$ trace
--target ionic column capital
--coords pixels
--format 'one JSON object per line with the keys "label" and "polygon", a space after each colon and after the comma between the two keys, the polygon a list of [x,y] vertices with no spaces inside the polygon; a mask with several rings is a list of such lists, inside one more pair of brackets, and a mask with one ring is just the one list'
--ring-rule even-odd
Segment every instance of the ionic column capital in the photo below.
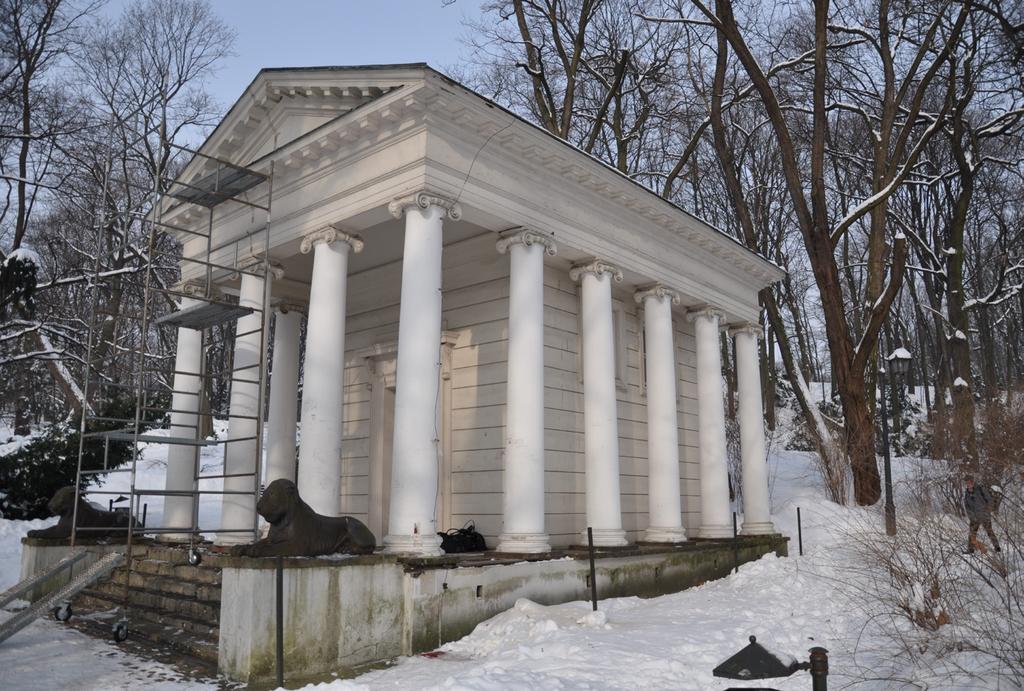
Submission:
{"label": "ionic column capital", "polygon": [[634,294],[634,299],[636,303],[640,304],[650,297],[659,300],[666,298],[670,300],[672,305],[678,306],[680,303],[680,297],[677,291],[660,284],[657,284],[638,290]]}
{"label": "ionic column capital", "polygon": [[702,318],[715,320],[721,328],[722,322],[725,318],[724,312],[712,306],[702,306],[688,310],[686,314],[687,321],[692,322]]}
{"label": "ionic column capital", "polygon": [[443,209],[450,220],[459,220],[462,216],[461,206],[454,200],[428,191],[419,191],[412,194],[397,198],[389,203],[388,210],[394,218],[401,218],[408,207],[416,207],[422,209],[426,209],[433,205]]}
{"label": "ionic column capital", "polygon": [[557,252],[557,247],[551,238],[538,232],[523,228],[506,231],[497,242],[496,247],[497,251],[502,254],[506,253],[513,245],[520,244],[526,247],[531,246],[535,244],[543,246],[545,253],[553,257]]}
{"label": "ionic column capital", "polygon": [[734,336],[742,334],[746,334],[758,339],[764,339],[764,332],[760,325],[752,322],[741,322],[728,325],[728,332],[730,336]]}
{"label": "ionic column capital", "polygon": [[302,315],[306,315],[308,310],[308,306],[300,303],[280,301],[274,304],[273,308],[276,313],[286,314],[294,312]]}
{"label": "ionic column capital", "polygon": [[[260,254],[251,254],[239,260],[237,268],[241,271],[252,271],[256,268],[264,264],[264,257]],[[283,265],[276,261],[271,259],[267,264],[268,268],[268,275],[273,277],[274,280],[279,280],[283,278],[285,274]]]}
{"label": "ionic column capital", "polygon": [[611,264],[598,259],[573,265],[570,270],[569,274],[571,281],[580,281],[585,274],[592,274],[598,277],[605,272],[610,275],[614,281],[621,282],[623,278],[622,271],[617,267]]}
{"label": "ionic column capital", "polygon": [[[174,286],[174,290],[188,297],[206,298],[206,281],[203,279],[195,278],[180,282]],[[216,286],[211,286],[211,298],[219,296],[219,291]]]}
{"label": "ionic column capital", "polygon": [[349,245],[353,253],[357,253],[361,252],[364,246],[364,242],[359,235],[342,231],[332,226],[328,226],[308,233],[303,237],[300,247],[301,254],[309,254],[317,244],[330,244],[340,241]]}

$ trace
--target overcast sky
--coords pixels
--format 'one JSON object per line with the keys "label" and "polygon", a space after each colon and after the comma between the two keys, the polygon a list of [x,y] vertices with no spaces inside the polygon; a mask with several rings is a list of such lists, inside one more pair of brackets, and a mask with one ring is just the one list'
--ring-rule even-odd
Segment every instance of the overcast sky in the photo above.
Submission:
{"label": "overcast sky", "polygon": [[[439,69],[458,63],[467,53],[459,38],[465,31],[461,21],[465,16],[478,17],[482,0],[457,0],[448,6],[441,0],[211,0],[212,7],[237,33],[234,57],[229,58],[208,85],[211,93],[227,108],[235,101],[262,67],[276,67],[375,64],[425,62]],[[128,0],[113,0],[106,10],[116,16]]]}

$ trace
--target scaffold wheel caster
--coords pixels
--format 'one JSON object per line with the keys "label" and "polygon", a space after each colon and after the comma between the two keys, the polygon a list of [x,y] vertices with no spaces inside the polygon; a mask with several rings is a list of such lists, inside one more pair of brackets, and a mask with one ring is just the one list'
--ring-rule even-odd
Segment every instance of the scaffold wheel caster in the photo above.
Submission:
{"label": "scaffold wheel caster", "polygon": [[69,621],[73,614],[73,611],[70,605],[66,603],[55,607],[52,611],[53,616],[57,621],[64,622]]}
{"label": "scaffold wheel caster", "polygon": [[128,624],[124,620],[114,625],[112,632],[112,636],[115,642],[119,643],[125,641],[128,637]]}
{"label": "scaffold wheel caster", "polygon": [[193,566],[197,566],[201,564],[202,560],[202,556],[200,552],[194,547],[190,547],[188,551],[187,558],[189,565]]}

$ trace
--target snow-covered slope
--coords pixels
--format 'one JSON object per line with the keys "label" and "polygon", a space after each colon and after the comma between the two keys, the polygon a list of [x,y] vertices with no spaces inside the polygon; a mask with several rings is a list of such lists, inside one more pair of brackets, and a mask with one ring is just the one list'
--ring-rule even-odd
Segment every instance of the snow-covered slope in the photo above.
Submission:
{"label": "snow-covered slope", "polygon": [[[790,559],[771,556],[741,567],[738,574],[682,593],[652,599],[626,598],[601,601],[596,615],[585,601],[547,607],[526,601],[478,626],[471,635],[442,647],[433,657],[415,656],[352,680],[341,680],[309,687],[325,691],[364,689],[462,689],[480,691],[504,689],[722,689],[742,683],[713,678],[711,669],[745,645],[750,635],[775,652],[806,661],[808,648],[819,644],[830,650],[832,688],[885,689],[921,688],[1018,689],[1013,681],[982,670],[984,660],[970,652],[937,658],[925,655],[914,665],[901,658],[873,620],[858,588],[856,554],[849,546],[850,531],[867,531],[883,539],[881,510],[842,507],[826,501],[811,453],[775,452],[770,457],[773,513],[777,527],[792,538]],[[150,688],[156,679],[163,688],[199,687],[165,666],[132,658],[106,642],[88,638],[53,621],[42,620],[0,646],[0,689],[117,688]],[[0,588],[16,580],[20,535],[43,522],[0,521]],[[162,482],[162,458],[153,446],[140,466],[139,485],[159,487]],[[811,685],[806,671],[764,684],[778,689],[807,689]],[[796,556],[796,506],[802,507],[805,557]],[[215,523],[219,497],[211,496],[203,500],[203,515]],[[127,475],[113,476],[105,487],[126,490]],[[213,452],[202,459],[212,473],[221,461]],[[159,518],[159,500],[150,502],[149,515]]]}

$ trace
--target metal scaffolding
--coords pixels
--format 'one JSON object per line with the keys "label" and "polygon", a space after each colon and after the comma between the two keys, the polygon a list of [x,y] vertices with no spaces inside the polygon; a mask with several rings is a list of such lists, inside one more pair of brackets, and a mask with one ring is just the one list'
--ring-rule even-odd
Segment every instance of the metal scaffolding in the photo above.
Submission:
{"label": "metal scaffolding", "polygon": [[[125,351],[116,334],[103,335],[102,321],[114,316],[101,310],[98,297],[106,279],[97,260],[91,286],[92,296],[82,393],[84,401],[109,399],[118,392],[134,395],[134,416],[122,418],[94,414],[86,403],[82,408],[75,494],[81,496],[84,478],[107,473],[130,473],[124,562],[126,570],[124,600],[112,637],[121,642],[128,634],[133,543],[142,535],[188,534],[189,562],[197,564],[200,558],[197,546],[205,533],[244,533],[258,539],[258,516],[254,510],[252,526],[242,529],[200,525],[199,500],[201,495],[246,495],[257,501],[262,471],[270,297],[270,229],[273,188],[273,163],[265,173],[168,142],[160,130],[160,145],[189,154],[208,171],[190,182],[154,175],[149,212],[139,218],[149,233],[143,273],[144,286],[141,313],[121,313],[116,317],[136,321],[139,337],[129,353],[133,363],[132,383],[114,382],[103,376],[102,363],[93,359],[99,345]],[[191,491],[139,488],[136,483],[141,444],[190,447],[194,449],[193,484]],[[260,328],[243,332],[228,328],[226,340],[259,333],[260,347],[256,364],[208,372],[206,359],[211,346],[224,342],[215,340],[214,329],[257,313]],[[202,333],[199,373],[160,368],[153,345],[164,339],[161,330],[193,329]],[[200,450],[205,447],[233,444],[255,441],[254,472],[201,475]],[[191,526],[148,527],[139,521],[144,496],[188,496],[193,501]],[[236,384],[253,384],[257,386],[256,415],[203,410],[203,397],[216,381],[230,392]],[[265,222],[239,236],[214,239],[214,211],[226,205],[241,205],[266,214]],[[257,308],[221,294],[216,284],[248,275],[263,279],[262,304]],[[202,433],[204,418],[243,418],[255,422],[255,436],[205,438]],[[155,276],[159,261],[180,261],[181,275],[202,282],[201,294],[162,286]],[[184,375],[200,378],[199,392],[179,391],[160,382],[160,374]],[[207,217],[205,229],[165,221],[188,207],[198,207]],[[252,477],[251,489],[200,489],[200,480]],[[88,438],[103,440],[103,468],[82,468]],[[197,397],[195,410],[176,410],[171,402],[163,406],[158,393],[172,396],[178,392]],[[110,467],[109,458],[111,443],[130,444],[130,462],[122,467]],[[188,297],[197,304],[159,316],[156,302]],[[79,526],[76,501],[70,546],[93,530],[111,530]],[[173,236],[182,247],[181,255],[159,251],[158,238]],[[253,202],[242,195],[265,184],[266,204]],[[171,424],[171,413],[192,413],[194,425]],[[261,245],[255,261],[243,262],[238,250]],[[169,436],[170,428],[190,428],[193,434]],[[117,490],[89,489],[90,495],[121,494]],[[97,220],[97,239],[102,239],[103,218]],[[102,183],[105,195],[109,165]],[[201,238],[202,250],[192,241]],[[177,334],[169,333],[171,343]]]}

